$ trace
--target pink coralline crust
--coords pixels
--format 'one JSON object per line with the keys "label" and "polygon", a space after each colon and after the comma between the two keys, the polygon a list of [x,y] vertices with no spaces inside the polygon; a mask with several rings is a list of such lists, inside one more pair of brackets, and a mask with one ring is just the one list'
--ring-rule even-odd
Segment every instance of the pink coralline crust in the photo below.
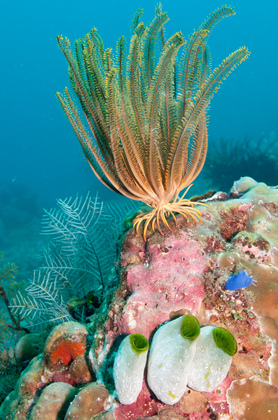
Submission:
{"label": "pink coralline crust", "polygon": [[244,203],[238,206],[236,212],[235,210],[235,214],[238,213],[245,212],[243,213],[248,213],[251,208],[252,210],[253,205],[252,204],[248,204]]}
{"label": "pink coralline crust", "polygon": [[67,383],[73,386],[76,386],[76,383],[72,377],[66,373],[67,374],[65,374],[61,372],[55,372],[52,377],[52,382],[60,382]]}
{"label": "pink coralline crust", "polygon": [[127,275],[127,285],[132,294],[127,301],[122,316],[118,319],[117,323],[120,333],[131,333],[135,332],[140,333],[148,337],[155,327],[160,324],[169,319],[169,313],[178,310],[182,308],[189,311],[194,314],[199,310],[201,303],[204,298],[204,289],[202,275],[209,267],[209,259],[198,242],[194,240],[185,238],[177,239],[170,235],[165,242],[164,246],[154,244],[149,247],[148,252],[148,260],[139,264],[130,266]]}
{"label": "pink coralline crust", "polygon": [[225,250],[225,246],[222,239],[213,234],[212,235],[208,235],[206,239],[207,244],[205,248],[205,252],[208,253],[212,252],[211,253],[223,251]]}
{"label": "pink coralline crust", "polygon": [[133,236],[135,235],[130,235],[126,234],[126,239],[123,244],[121,252],[121,265],[122,267],[127,265],[127,264],[140,262],[142,257],[144,256],[144,243],[139,236],[135,237]]}
{"label": "pink coralline crust", "polygon": [[207,420],[211,419],[211,413],[209,412],[205,412],[204,414],[202,413],[193,413],[189,414],[189,420]]}
{"label": "pink coralline crust", "polygon": [[[210,406],[206,403],[201,403],[203,406],[202,412],[193,412],[186,415],[186,411],[183,410],[185,406],[183,400],[182,400],[173,406],[173,413],[178,413],[183,419],[198,420],[207,420],[212,419],[215,412],[223,414],[229,414],[229,407],[226,398],[226,391],[230,386],[232,381],[230,378],[226,378],[220,386],[215,391],[208,393],[203,393],[204,399],[210,400]],[[120,405],[114,409],[113,413],[115,417],[115,420],[123,420],[130,419],[136,420],[143,417],[152,418],[157,412],[160,420],[159,413],[165,411],[165,405],[161,403],[151,396],[144,381],[142,389],[137,400],[133,404],[127,405]],[[201,402],[196,401],[196,406],[200,405]],[[194,391],[187,390],[191,393],[190,398]],[[194,399],[197,393],[195,391]]]}
{"label": "pink coralline crust", "polygon": [[220,220],[220,224],[221,234],[224,239],[228,240],[235,234],[239,232],[247,229],[250,221],[250,215],[248,210],[252,209],[252,204],[242,204],[237,207],[232,207],[228,210],[219,210]]}
{"label": "pink coralline crust", "polygon": [[214,411],[220,413],[225,414],[223,413],[228,414],[229,412],[229,406],[226,399],[226,393],[230,386],[232,382],[232,380],[230,377],[226,377],[226,378],[216,389],[209,393],[205,393],[206,397],[207,396],[211,406]]}
{"label": "pink coralline crust", "polygon": [[120,405],[114,409],[113,415],[114,413],[115,420],[124,420],[128,419],[132,420],[136,420],[142,416],[152,416],[164,407],[164,405],[153,398],[151,398],[149,391],[144,381],[140,394],[137,399],[133,404],[127,405]]}

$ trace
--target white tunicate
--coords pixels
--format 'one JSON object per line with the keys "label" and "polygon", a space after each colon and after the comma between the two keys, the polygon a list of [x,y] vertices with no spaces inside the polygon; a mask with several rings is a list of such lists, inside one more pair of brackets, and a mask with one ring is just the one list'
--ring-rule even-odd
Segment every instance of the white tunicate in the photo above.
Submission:
{"label": "white tunicate", "polygon": [[142,388],[143,377],[146,364],[148,349],[148,340],[143,335],[137,334],[133,334],[125,337],[120,346],[114,362],[113,373],[116,390],[118,398],[121,404],[131,404],[135,402]]}
{"label": "white tunicate", "polygon": [[[200,329],[199,323],[195,317],[191,315],[186,315],[167,323],[160,327],[154,335],[150,350],[148,365],[147,381],[149,386],[159,400],[166,404],[172,405],[179,401],[186,389],[187,385],[187,379],[189,372],[191,363],[195,354],[196,342],[195,338],[198,336]],[[185,338],[181,332],[182,327],[186,318],[189,334],[190,339]]]}
{"label": "white tunicate", "polygon": [[[201,332],[196,342],[196,352],[190,368],[190,372],[188,376],[188,386],[194,390],[202,392],[209,392],[217,388],[226,377],[230,367],[232,359],[232,355],[227,354],[227,352],[223,351],[216,343],[213,334],[214,326],[206,326],[201,328]],[[234,344],[232,340],[234,340],[233,336],[226,330],[222,329],[232,337],[228,337],[231,341],[236,351],[236,343]]]}

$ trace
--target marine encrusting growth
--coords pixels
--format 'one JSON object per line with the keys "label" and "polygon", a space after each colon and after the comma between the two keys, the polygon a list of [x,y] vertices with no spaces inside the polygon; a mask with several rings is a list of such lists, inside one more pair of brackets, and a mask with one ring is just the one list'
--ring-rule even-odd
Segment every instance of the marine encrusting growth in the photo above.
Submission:
{"label": "marine encrusting growth", "polygon": [[[232,334],[226,329],[221,327],[207,326],[201,328],[198,319],[190,314],[176,318],[159,327],[153,337],[150,348],[146,378],[149,387],[159,400],[165,404],[174,405],[182,398],[188,385],[192,390],[209,392],[215,389],[226,377],[232,362],[232,357],[237,353],[237,343]],[[144,369],[146,365],[149,343],[146,337],[140,334],[130,334],[122,342],[115,358],[113,373],[117,395],[121,404],[131,404],[135,402],[142,389]]]}
{"label": "marine encrusting growth", "polygon": [[[161,232],[160,221],[169,228],[167,217],[179,213],[186,217],[191,216],[193,220],[200,219],[201,214],[191,201],[178,194],[183,190],[188,189],[203,167],[207,150],[207,108],[214,94],[219,88],[221,84],[236,66],[248,57],[249,53],[246,47],[240,48],[228,56],[218,67],[211,71],[210,55],[207,43],[210,34],[215,25],[225,17],[235,13],[231,7],[223,6],[211,14],[199,28],[191,34],[187,42],[179,31],[166,41],[163,25],[168,21],[168,17],[159,4],[152,22],[146,27],[140,20],[142,10],[137,11],[132,26],[133,31],[128,54],[126,54],[125,38],[121,37],[118,42],[116,56],[113,58],[111,49],[105,49],[102,41],[95,28],[82,40],[75,41],[73,51],[68,39],[58,35],[58,43],[68,62],[70,79],[75,94],[73,96],[66,87],[64,95],[58,93],[58,97],[71,123],[94,173],[107,187],[134,200],[142,201],[152,208],[151,212],[139,214],[134,221],[137,233],[143,221],[144,225],[143,234],[145,240],[148,226],[157,227]],[[87,125],[84,124],[77,105],[74,99],[75,95],[80,103]],[[183,46],[181,58],[177,58],[177,51]]]}
{"label": "marine encrusting growth", "polygon": [[[233,198],[217,194],[210,199],[210,211],[203,207],[203,224],[188,224],[179,214],[176,228],[173,219],[169,221],[172,232],[162,225],[164,236],[157,232],[153,233],[147,243],[132,228],[124,234],[119,261],[119,287],[111,291],[113,295],[91,319],[89,323],[65,322],[55,327],[47,338],[40,336],[45,343],[43,353],[34,358],[22,373],[16,385],[11,386],[11,380],[6,375],[1,377],[7,388],[13,389],[0,407],[0,418],[8,420],[62,419],[69,420],[92,418],[100,420],[155,419],[159,420],[188,418],[248,420],[278,418],[278,328],[277,324],[278,278],[278,189],[246,178],[237,181],[232,189]],[[173,388],[167,389],[168,375],[174,376],[179,370],[179,346],[183,341],[189,352],[193,349],[187,342],[188,337],[195,338],[197,331],[191,335],[188,328],[176,329],[177,323],[189,314],[194,315],[201,325],[199,336],[195,339],[196,347],[187,380],[187,388],[179,401],[171,405],[162,402],[163,392],[175,394]],[[112,374],[115,357],[124,369],[117,369],[120,376],[116,387],[119,400],[122,388],[131,384],[129,397],[136,400],[131,404],[116,402]],[[237,276],[242,270],[254,283],[238,290],[227,290],[226,285],[231,276]],[[147,339],[150,340],[150,350],[143,381],[144,357],[134,365],[136,372],[133,377],[130,355],[136,360],[136,347],[140,356],[147,353]],[[127,338],[127,346],[117,347],[124,336],[135,338],[135,348]],[[163,352],[167,357],[155,366],[155,360]],[[0,371],[7,368],[7,358],[2,358]],[[20,358],[30,350],[21,345]],[[166,384],[159,388],[158,383],[164,379]],[[30,333],[23,338],[31,339]],[[190,365],[186,362],[186,372]],[[161,368],[165,374],[160,376]],[[153,374],[150,382],[150,370]]]}

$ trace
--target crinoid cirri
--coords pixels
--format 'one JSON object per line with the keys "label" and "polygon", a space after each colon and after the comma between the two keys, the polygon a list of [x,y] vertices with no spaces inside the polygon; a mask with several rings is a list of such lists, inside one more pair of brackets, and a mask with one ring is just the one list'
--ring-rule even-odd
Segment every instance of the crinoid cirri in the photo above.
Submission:
{"label": "crinoid cirri", "polygon": [[[71,84],[82,109],[81,113],[70,92],[66,87],[64,95],[58,93],[58,97],[73,127],[88,161],[95,175],[110,189],[134,200],[142,201],[152,208],[149,213],[139,214],[133,221],[138,233],[144,223],[143,234],[145,241],[148,226],[157,227],[161,231],[160,222],[169,228],[167,217],[179,213],[196,221],[201,215],[200,211],[194,208],[195,203],[183,197],[179,198],[179,193],[190,186],[201,170],[205,161],[207,149],[207,109],[214,94],[233,69],[250,55],[246,47],[242,47],[231,54],[216,68],[212,71],[207,43],[210,34],[215,25],[225,17],[235,13],[231,7],[224,6],[212,13],[199,28],[191,34],[186,43],[181,32],[175,34],[167,40],[165,36],[164,27],[169,18],[158,4],[153,21],[146,27],[141,21],[142,9],[136,13],[132,26],[132,36],[128,53],[124,37],[119,38],[116,54],[113,58],[111,49],[105,49],[102,41],[95,28],[82,40],[75,41],[73,51],[67,38],[58,37],[58,43],[68,62]],[[184,49],[179,58],[177,53],[180,47]],[[86,124],[81,117],[82,112],[85,117]]]}

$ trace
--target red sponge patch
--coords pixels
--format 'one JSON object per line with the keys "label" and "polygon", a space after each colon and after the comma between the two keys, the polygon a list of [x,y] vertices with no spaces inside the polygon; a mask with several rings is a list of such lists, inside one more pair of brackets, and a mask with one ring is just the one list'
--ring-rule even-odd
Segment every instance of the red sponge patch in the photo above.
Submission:
{"label": "red sponge patch", "polygon": [[81,342],[66,340],[68,341],[63,341],[58,345],[57,349],[53,351],[52,356],[52,364],[60,359],[61,359],[62,362],[67,365],[74,360],[77,356],[82,355],[85,353],[85,348],[84,344],[80,343]]}

